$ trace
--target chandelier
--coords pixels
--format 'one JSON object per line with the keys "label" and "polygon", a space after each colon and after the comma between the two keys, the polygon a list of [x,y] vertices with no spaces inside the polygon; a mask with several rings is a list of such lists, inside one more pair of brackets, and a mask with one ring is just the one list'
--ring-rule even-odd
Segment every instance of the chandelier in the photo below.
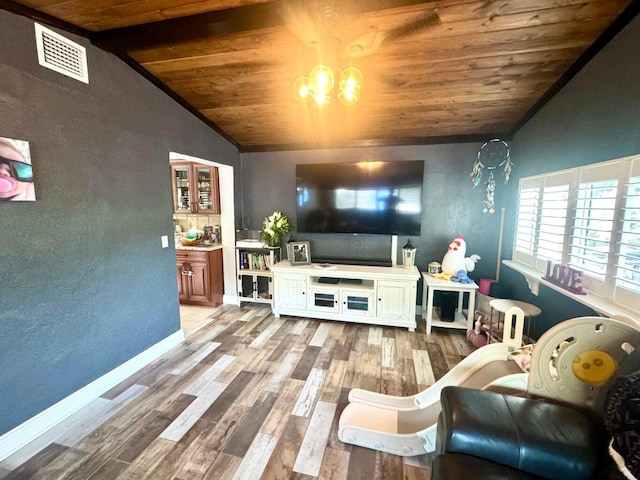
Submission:
{"label": "chandelier", "polygon": [[[329,106],[331,99],[331,94],[335,85],[335,75],[329,66],[323,64],[319,64],[311,70],[308,76],[299,77],[294,81],[293,88],[293,95],[296,100],[302,103],[310,103],[319,110],[323,110]],[[352,106],[358,101],[364,81],[363,76],[359,69],[353,67],[349,67],[341,71],[338,80],[338,91],[337,95],[340,102],[346,106]]]}

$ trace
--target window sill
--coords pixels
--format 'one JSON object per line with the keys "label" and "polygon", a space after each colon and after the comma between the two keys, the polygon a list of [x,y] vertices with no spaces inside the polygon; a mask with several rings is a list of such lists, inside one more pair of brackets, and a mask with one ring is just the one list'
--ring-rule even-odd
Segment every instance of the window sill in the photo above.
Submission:
{"label": "window sill", "polygon": [[508,267],[523,275],[532,293],[537,296],[539,292],[539,285],[541,284],[593,309],[600,314],[607,317],[613,317],[617,315],[623,315],[635,318],[639,316],[640,312],[616,304],[609,300],[603,298],[591,293],[584,295],[577,295],[562,288],[542,278],[544,274],[532,268],[511,260],[503,260],[502,263]]}

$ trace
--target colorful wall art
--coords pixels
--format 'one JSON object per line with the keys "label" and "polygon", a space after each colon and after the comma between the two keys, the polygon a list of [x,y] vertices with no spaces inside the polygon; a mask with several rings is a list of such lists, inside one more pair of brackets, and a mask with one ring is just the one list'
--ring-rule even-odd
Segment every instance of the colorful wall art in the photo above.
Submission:
{"label": "colorful wall art", "polygon": [[0,201],[36,201],[33,175],[29,145],[27,141],[13,139],[4,137],[0,137]]}

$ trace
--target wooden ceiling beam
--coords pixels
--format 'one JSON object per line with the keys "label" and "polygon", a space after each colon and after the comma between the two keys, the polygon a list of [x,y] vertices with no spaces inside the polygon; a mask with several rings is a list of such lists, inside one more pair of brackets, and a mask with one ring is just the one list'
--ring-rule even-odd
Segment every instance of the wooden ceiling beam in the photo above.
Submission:
{"label": "wooden ceiling beam", "polygon": [[423,137],[411,137],[391,139],[364,139],[340,141],[323,143],[310,143],[270,144],[246,144],[240,148],[240,153],[300,150],[307,150],[337,148],[400,146],[407,145],[424,145],[458,143],[483,143],[492,138],[500,138],[504,140],[512,140],[507,134],[499,132],[488,132],[476,134]]}
{"label": "wooden ceiling beam", "polygon": [[29,18],[37,22],[53,27],[61,29],[74,34],[82,36],[89,39],[91,35],[90,31],[37,10],[15,2],[10,0],[0,0],[0,8],[9,12]]}
{"label": "wooden ceiling beam", "polygon": [[[233,8],[127,27],[112,29],[93,33],[90,37],[96,46],[111,52],[119,52],[147,48],[167,44],[194,40],[210,37],[216,37],[286,25],[282,9],[286,4],[285,0],[278,0]],[[347,15],[358,14],[427,3],[432,3],[437,0],[355,0],[341,3],[341,7]]]}

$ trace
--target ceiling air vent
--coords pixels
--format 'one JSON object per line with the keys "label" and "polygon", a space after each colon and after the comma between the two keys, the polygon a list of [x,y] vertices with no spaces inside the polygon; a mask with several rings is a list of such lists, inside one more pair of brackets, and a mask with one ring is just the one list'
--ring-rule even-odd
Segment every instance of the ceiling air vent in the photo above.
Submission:
{"label": "ceiling air vent", "polygon": [[86,49],[82,46],[43,26],[39,24],[35,23],[35,27],[38,55],[40,65],[81,81],[85,83],[89,83],[86,57]]}

